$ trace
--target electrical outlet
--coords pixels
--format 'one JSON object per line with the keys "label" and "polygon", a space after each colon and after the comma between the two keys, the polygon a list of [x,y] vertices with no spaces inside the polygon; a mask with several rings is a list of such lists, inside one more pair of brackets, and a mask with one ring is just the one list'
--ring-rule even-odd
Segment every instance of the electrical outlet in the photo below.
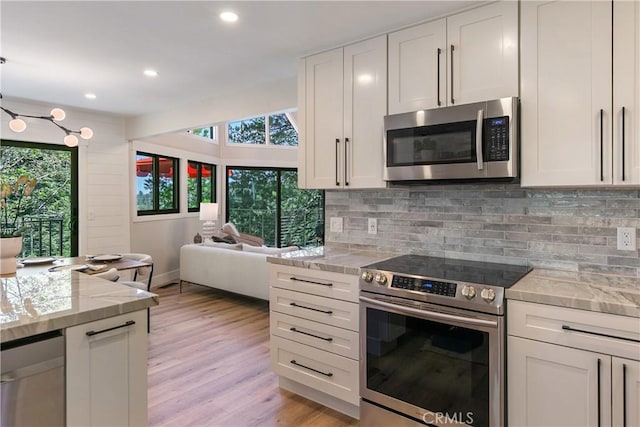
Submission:
{"label": "electrical outlet", "polygon": [[636,250],[636,229],[633,227],[617,227],[617,250],[625,250],[632,251]]}
{"label": "electrical outlet", "polygon": [[377,219],[375,218],[368,218],[368,234],[377,234]]}
{"label": "electrical outlet", "polygon": [[331,217],[330,220],[330,232],[342,233],[343,231],[343,218],[341,217]]}

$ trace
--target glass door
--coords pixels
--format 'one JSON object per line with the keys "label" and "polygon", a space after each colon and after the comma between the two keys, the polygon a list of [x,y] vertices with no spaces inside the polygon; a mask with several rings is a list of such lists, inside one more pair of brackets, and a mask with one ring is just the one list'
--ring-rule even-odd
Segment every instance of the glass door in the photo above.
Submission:
{"label": "glass door", "polygon": [[37,180],[37,184],[31,195],[20,200],[8,197],[4,201],[7,209],[3,209],[3,222],[13,222],[12,215],[19,204],[22,218],[17,221],[25,226],[23,234],[23,251],[20,257],[39,256],[78,256],[78,226],[77,219],[78,205],[77,182],[77,149],[58,145],[2,140],[0,146],[0,174],[2,184],[14,183],[22,176]]}

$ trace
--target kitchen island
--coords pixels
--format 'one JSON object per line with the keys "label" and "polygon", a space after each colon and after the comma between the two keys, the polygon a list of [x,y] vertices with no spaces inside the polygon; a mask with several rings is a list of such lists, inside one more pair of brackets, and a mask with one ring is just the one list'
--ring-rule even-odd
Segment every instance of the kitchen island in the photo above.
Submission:
{"label": "kitchen island", "polygon": [[[18,425],[28,423],[34,419],[29,416],[39,412],[50,418],[54,410],[61,414],[55,425],[79,426],[102,425],[147,425],[147,308],[158,304],[158,295],[74,271],[44,272],[29,275],[19,270],[15,276],[0,278],[0,340],[3,356],[2,376],[8,378],[15,384],[20,380],[22,392],[13,397],[9,408],[5,408],[5,391],[11,391],[3,386],[3,417],[9,414]],[[39,380],[32,376],[22,378],[23,367],[40,366],[27,362],[33,354],[32,345],[50,342],[53,335],[62,348],[60,368],[43,372]],[[16,367],[8,366],[10,360],[16,361]],[[50,392],[36,394],[41,388]],[[64,399],[55,398],[63,394]]]}

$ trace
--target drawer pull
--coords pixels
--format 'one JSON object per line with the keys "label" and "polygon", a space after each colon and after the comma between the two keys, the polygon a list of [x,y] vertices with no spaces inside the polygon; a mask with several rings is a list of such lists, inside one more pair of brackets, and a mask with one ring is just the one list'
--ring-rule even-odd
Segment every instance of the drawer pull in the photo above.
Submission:
{"label": "drawer pull", "polygon": [[323,340],[329,342],[330,342],[334,339],[331,337],[324,337],[310,333],[295,329],[297,328],[291,326],[290,331],[295,332],[306,335]]}
{"label": "drawer pull", "polygon": [[325,283],[314,281],[304,279],[300,279],[295,277],[290,277],[290,280],[294,281],[298,281],[307,283],[320,285],[325,286],[331,287],[334,285],[331,283]]}
{"label": "drawer pull", "polygon": [[599,357],[597,360],[597,419],[597,426],[600,427],[601,425],[601,360]]}
{"label": "drawer pull", "polygon": [[131,320],[128,321],[121,325],[105,329],[97,331],[90,331],[86,332],[87,337],[88,336],[92,336],[120,328],[124,328],[135,324],[135,321]]}
{"label": "drawer pull", "polygon": [[329,314],[329,315],[333,313],[333,311],[329,310],[323,310],[305,306],[294,303],[296,302],[291,302],[290,304],[291,306],[305,309],[323,313],[325,314]]}
{"label": "drawer pull", "polygon": [[574,332],[583,333],[593,335],[622,340],[640,343],[640,340],[606,334],[585,330],[574,328],[568,325],[562,325],[562,329],[567,331]]}
{"label": "drawer pull", "polygon": [[290,363],[297,366],[304,368],[309,370],[323,375],[328,377],[332,377],[333,375],[333,373],[328,373],[312,368],[296,362],[296,360],[291,360]]}

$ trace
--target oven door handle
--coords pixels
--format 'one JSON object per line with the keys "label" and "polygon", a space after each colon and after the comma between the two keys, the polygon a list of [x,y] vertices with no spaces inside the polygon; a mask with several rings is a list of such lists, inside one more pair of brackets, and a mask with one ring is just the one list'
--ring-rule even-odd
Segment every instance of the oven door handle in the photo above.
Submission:
{"label": "oven door handle", "polygon": [[360,301],[374,305],[395,310],[404,314],[413,315],[423,318],[448,321],[454,321],[474,326],[493,327],[497,327],[499,322],[495,321],[465,317],[432,311],[425,311],[413,308],[381,301],[367,297],[359,296]]}

